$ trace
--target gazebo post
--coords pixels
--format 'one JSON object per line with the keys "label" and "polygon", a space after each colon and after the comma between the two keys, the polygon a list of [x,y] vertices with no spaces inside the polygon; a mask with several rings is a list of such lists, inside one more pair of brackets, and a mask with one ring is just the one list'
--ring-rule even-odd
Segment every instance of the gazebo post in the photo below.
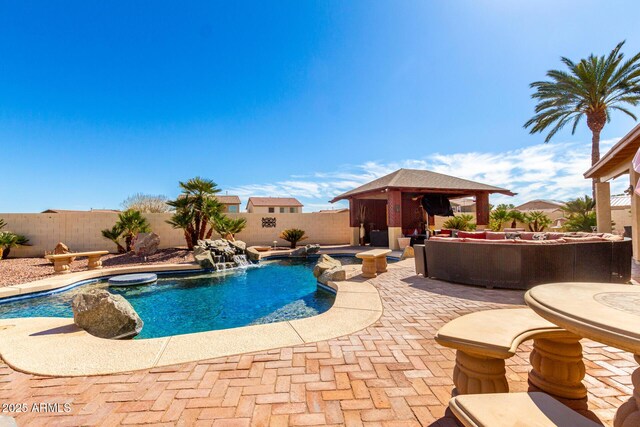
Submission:
{"label": "gazebo post", "polygon": [[392,190],[387,192],[387,220],[388,232],[389,248],[393,250],[399,250],[398,238],[402,236],[402,193],[398,190]]}
{"label": "gazebo post", "polygon": [[349,211],[350,233],[350,246],[360,246],[360,232],[358,220],[356,216],[356,203],[353,198],[349,198]]}
{"label": "gazebo post", "polygon": [[[633,259],[640,262],[640,197],[636,194],[631,194],[631,218],[632,222],[631,229],[631,236],[633,247]],[[640,174],[631,167],[630,166],[629,173],[631,185],[635,188],[640,177]]]}
{"label": "gazebo post", "polygon": [[597,231],[601,233],[611,233],[612,229],[611,224],[611,210],[610,187],[610,182],[599,182],[595,184],[596,198],[595,202],[596,204]]}
{"label": "gazebo post", "polygon": [[481,193],[476,193],[476,219],[477,229],[482,230],[486,229],[489,223],[489,218],[490,214],[489,209],[489,195],[486,191]]}

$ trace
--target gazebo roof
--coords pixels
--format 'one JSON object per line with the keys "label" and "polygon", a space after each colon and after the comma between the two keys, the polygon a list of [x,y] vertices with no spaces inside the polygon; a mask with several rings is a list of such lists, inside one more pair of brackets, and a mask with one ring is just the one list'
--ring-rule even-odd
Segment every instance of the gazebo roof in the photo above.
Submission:
{"label": "gazebo roof", "polygon": [[340,195],[331,200],[331,203],[366,193],[383,191],[389,189],[398,189],[412,192],[435,193],[448,193],[453,196],[470,194],[480,192],[495,193],[499,193],[512,196],[516,194],[509,190],[473,181],[455,177],[426,170],[408,169],[400,169]]}

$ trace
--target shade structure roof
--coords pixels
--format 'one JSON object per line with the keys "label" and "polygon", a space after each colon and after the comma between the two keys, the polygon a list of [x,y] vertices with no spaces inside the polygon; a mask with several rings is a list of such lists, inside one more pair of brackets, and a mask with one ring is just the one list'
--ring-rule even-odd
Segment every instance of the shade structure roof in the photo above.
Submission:
{"label": "shade structure roof", "polygon": [[485,184],[427,170],[409,169],[400,169],[340,195],[331,200],[331,203],[357,196],[362,196],[368,193],[373,193],[392,189],[397,190],[401,190],[409,192],[446,194],[452,196],[457,196],[472,195],[479,192],[494,193],[499,193],[512,196],[516,194],[510,191],[510,190]]}
{"label": "shade structure roof", "polygon": [[640,124],[634,127],[631,131],[622,138],[607,152],[603,155],[599,161],[584,173],[584,178],[602,178],[606,180],[614,178],[624,173],[628,170],[628,166],[640,147]]}

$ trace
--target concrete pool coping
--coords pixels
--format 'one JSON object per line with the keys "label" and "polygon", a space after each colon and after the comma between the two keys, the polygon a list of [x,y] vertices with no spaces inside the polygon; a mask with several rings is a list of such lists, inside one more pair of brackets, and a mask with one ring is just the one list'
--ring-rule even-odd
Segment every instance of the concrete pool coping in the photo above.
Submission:
{"label": "concrete pool coping", "polygon": [[[0,319],[0,355],[7,365],[18,371],[47,376],[79,376],[112,374],[197,361],[322,341],[350,334],[368,327],[379,319],[383,311],[380,295],[373,285],[359,275],[346,281],[328,283],[336,292],[335,302],[329,310],[319,315],[307,318],[267,324],[165,337],[136,340],[109,340],[96,337],[75,326],[72,318],[30,318]],[[15,287],[24,287],[17,295],[63,288],[77,282],[133,272],[200,270],[199,266],[192,264],[145,265],[110,269],[86,271],[46,279]]]}

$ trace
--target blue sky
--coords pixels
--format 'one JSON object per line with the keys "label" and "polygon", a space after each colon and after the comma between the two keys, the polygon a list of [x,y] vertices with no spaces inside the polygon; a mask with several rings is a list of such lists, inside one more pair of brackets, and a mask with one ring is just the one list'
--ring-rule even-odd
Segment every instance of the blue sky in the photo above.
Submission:
{"label": "blue sky", "polygon": [[[398,167],[424,167],[505,187],[521,193],[513,202],[536,198],[570,198],[589,192],[590,184],[580,176],[588,166],[590,135],[585,125],[573,136],[566,130],[545,146],[542,135],[530,135],[521,127],[534,111],[528,83],[543,78],[547,69],[560,67],[559,56],[578,59],[592,53],[606,53],[624,38],[627,57],[640,51],[637,22],[640,4],[633,1],[495,1],[278,1],[268,2],[44,2],[3,2],[0,17],[0,152],[4,179],[0,191],[0,212],[35,212],[54,207],[67,209],[118,208],[122,200],[136,192],[177,196],[177,182],[198,175],[213,179],[223,190],[242,195],[296,195],[311,211],[324,207],[332,196]],[[627,116],[615,115],[602,134],[606,148],[635,125]]]}

